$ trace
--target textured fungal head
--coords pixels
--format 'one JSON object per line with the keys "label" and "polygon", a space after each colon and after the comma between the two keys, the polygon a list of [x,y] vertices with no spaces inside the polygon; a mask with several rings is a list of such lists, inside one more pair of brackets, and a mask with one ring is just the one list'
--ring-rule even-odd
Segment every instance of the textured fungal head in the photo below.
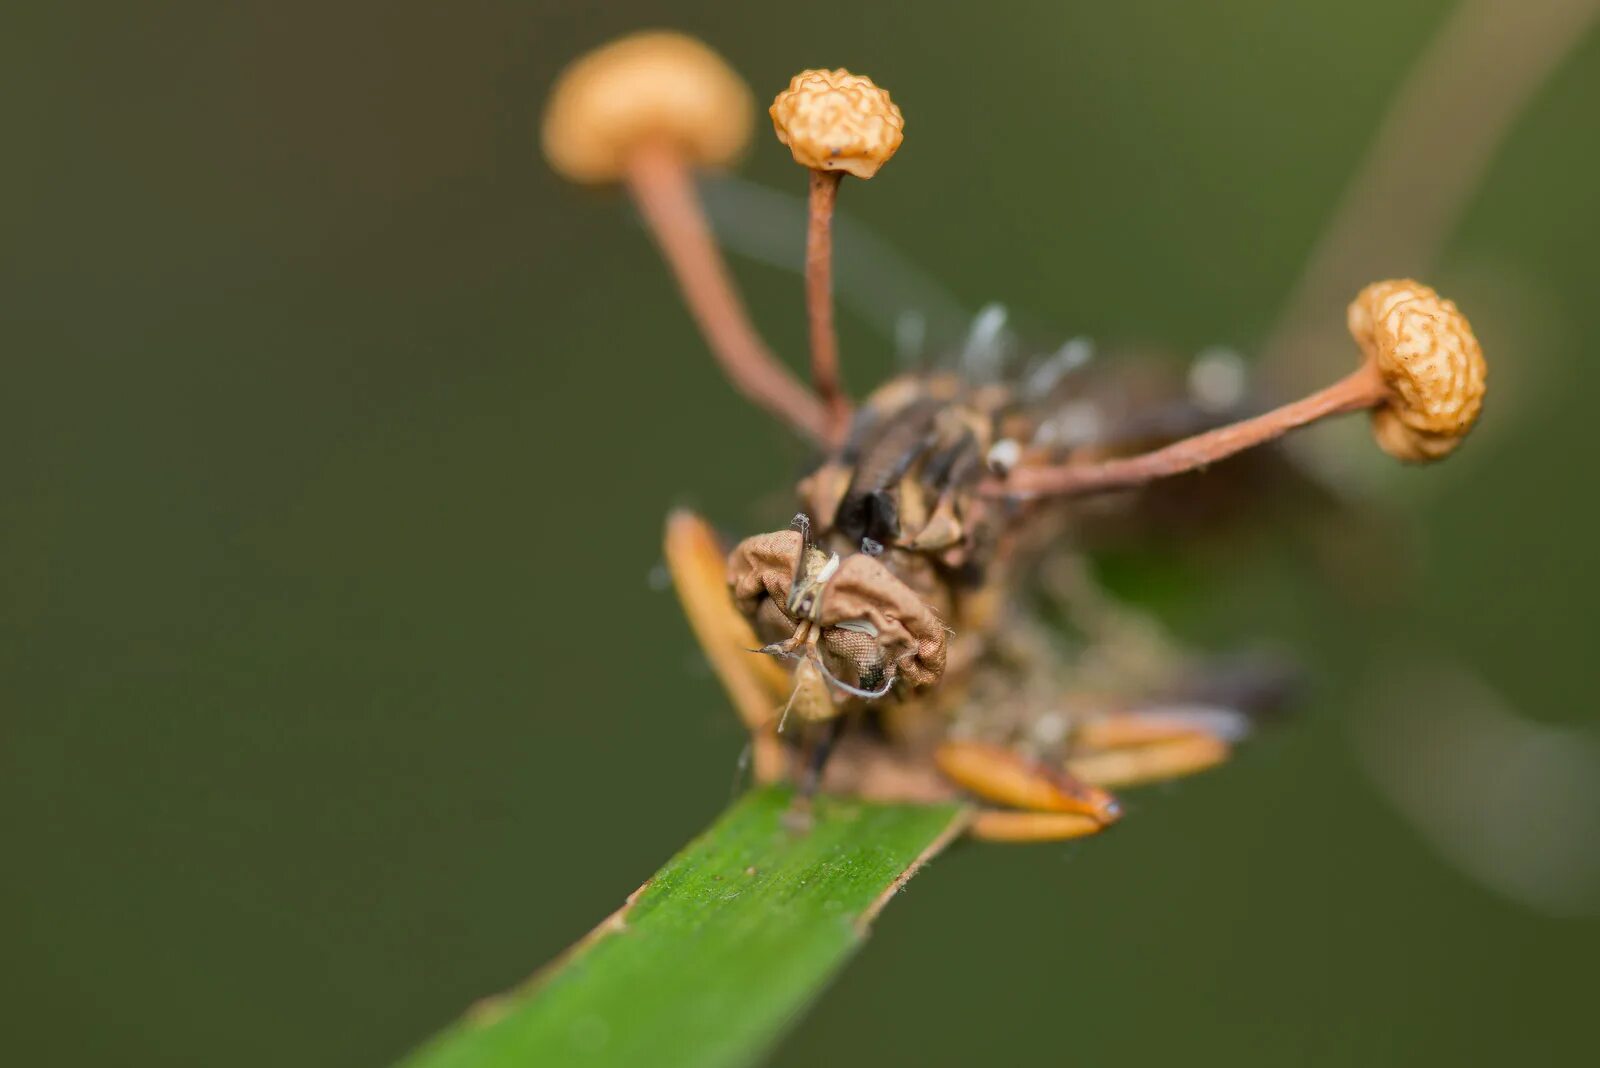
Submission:
{"label": "textured fungal head", "polygon": [[630,153],[652,141],[672,145],[693,163],[715,166],[733,162],[747,145],[753,126],[753,98],[747,86],[717,54],[697,40],[671,32],[647,32],[621,38],[580,57],[559,76],[545,109],[542,128],[543,149],[552,168],[570,180],[586,183],[614,181],[623,175]]}
{"label": "textured fungal head", "polygon": [[1373,410],[1373,430],[1379,446],[1395,458],[1413,462],[1427,462],[1444,457],[1458,445],[1479,417],[1486,388],[1486,362],[1468,321],[1451,301],[1441,298],[1434,290],[1411,279],[1381,281],[1365,287],[1349,307],[1347,320],[1351,334],[1368,358],[1372,359],[1392,393],[1389,402]]}
{"label": "textured fungal head", "polygon": [[843,171],[860,178],[871,178],[899,147],[903,139],[904,119],[898,106],[869,78],[840,70],[808,70],[794,76],[788,88],[777,95],[769,110],[779,140],[790,148],[796,162],[815,170]]}

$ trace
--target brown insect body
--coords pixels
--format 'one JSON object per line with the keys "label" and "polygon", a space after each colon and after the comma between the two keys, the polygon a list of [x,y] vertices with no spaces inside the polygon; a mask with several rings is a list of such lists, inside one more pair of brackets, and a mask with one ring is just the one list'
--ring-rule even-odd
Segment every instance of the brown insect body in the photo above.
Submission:
{"label": "brown insect body", "polygon": [[[1061,437],[1050,424],[1065,411],[1081,416],[1117,407],[1088,396],[1093,389],[1123,396],[1148,391],[1090,375],[1061,376],[1043,396],[1029,396],[1023,382],[974,384],[953,371],[898,376],[869,395],[856,412],[844,442],[799,483],[796,496],[809,528],[746,538],[729,558],[729,579],[736,601],[769,649],[793,655],[802,614],[790,609],[795,576],[815,573],[837,556],[836,570],[817,590],[824,611],[810,637],[834,686],[836,714],[867,719],[903,744],[936,745],[954,726],[986,741],[1064,752],[1073,734],[1064,654],[1073,641],[1039,620],[1032,601],[1074,595],[1059,578],[1068,572],[1081,584],[1083,569],[1064,533],[1072,512],[1060,502],[1025,504],[986,494],[985,485],[1021,457],[1055,459],[1066,451],[1097,449],[1098,439]],[[1175,674],[1175,650],[1165,642],[1146,642],[1162,646],[1159,671],[1152,656],[1140,661],[1140,690],[1160,685]],[[904,624],[910,640],[889,640],[887,626],[849,626],[873,615],[873,607]],[[1022,577],[1030,583],[1025,597],[1013,585]],[[987,696],[979,705],[968,699],[975,688]],[[1040,579],[1040,570],[1056,573],[1055,582]],[[1190,407],[1171,398],[1167,410]]]}

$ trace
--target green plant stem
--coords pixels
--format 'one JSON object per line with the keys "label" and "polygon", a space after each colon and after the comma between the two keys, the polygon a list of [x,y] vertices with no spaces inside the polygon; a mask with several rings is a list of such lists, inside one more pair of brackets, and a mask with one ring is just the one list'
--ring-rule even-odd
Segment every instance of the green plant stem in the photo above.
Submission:
{"label": "green plant stem", "polygon": [[512,992],[485,1000],[403,1062],[404,1068],[519,1068],[532,1065],[723,1066],[747,1064],[764,1052],[854,953],[880,909],[919,868],[961,832],[967,812],[959,806],[892,806],[819,798],[810,831],[802,834],[788,829],[789,790],[765,787],[745,795],[628,899],[627,903],[569,951]]}

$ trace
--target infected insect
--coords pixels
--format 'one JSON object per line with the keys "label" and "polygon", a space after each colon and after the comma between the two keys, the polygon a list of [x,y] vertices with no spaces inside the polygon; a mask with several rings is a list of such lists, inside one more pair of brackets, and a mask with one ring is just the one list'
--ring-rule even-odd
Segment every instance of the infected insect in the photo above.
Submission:
{"label": "infected insect", "polygon": [[1485,359],[1467,321],[1452,303],[1410,279],[1375,283],[1356,296],[1347,319],[1363,358],[1355,370],[1324,389],[1266,413],[1219,425],[1215,395],[1146,403],[1091,366],[1081,341],[1007,370],[999,356],[1003,316],[981,315],[957,368],[914,371],[888,381],[855,406],[843,386],[833,325],[831,223],[844,176],[868,180],[893,157],[905,134],[902,112],[872,80],[842,70],[801,72],[769,110],[778,138],[810,173],[805,269],[811,374],[808,388],[776,358],[749,321],[698,204],[692,169],[730,163],[749,142],[752,94],[714,52],[684,36],[657,32],[622,39],[581,58],[560,77],[544,118],[544,151],[555,169],[577,182],[623,182],[635,199],[711,351],[737,389],[811,443],[819,458],[797,487],[799,513],[789,528],[744,539],[730,551],[700,518],[679,512],[668,519],[665,555],[688,619],[751,735],[756,779],[797,778],[801,803],[819,788],[886,800],[978,799],[971,832],[993,840],[1052,840],[1095,834],[1121,816],[1112,788],[1189,774],[1219,764],[1281,690],[1281,672],[1194,658],[1140,612],[1111,600],[1094,583],[1072,538],[1083,515],[1127,506],[1155,481],[1199,469],[1327,416],[1368,410],[1379,446],[1402,461],[1430,462],[1452,451],[1478,418],[1485,387]]}

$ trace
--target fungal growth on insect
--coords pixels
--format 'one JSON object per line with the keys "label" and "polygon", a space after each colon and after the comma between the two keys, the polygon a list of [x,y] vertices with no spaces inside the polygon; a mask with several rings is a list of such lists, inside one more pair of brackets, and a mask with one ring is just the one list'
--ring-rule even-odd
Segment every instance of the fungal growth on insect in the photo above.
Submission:
{"label": "fungal growth on insect", "polygon": [[1326,417],[1352,411],[1371,410],[1374,436],[1383,451],[1402,461],[1423,463],[1443,458],[1458,446],[1480,414],[1486,386],[1486,362],[1469,323],[1454,304],[1420,283],[1405,279],[1372,283],[1348,307],[1347,321],[1364,359],[1355,371],[1324,389],[1256,417],[1187,438],[1150,453],[1093,464],[1067,464],[1019,469],[998,491],[1015,494],[1079,494],[1121,488],[1200,468]]}
{"label": "fungal growth on insect", "polygon": [[727,165],[746,148],[752,122],[751,93],[708,47],[674,33],[627,37],[578,60],[558,80],[544,117],[544,150],[555,170],[581,184],[621,182],[636,201],[711,351],[737,389],[815,446],[817,459],[796,488],[798,513],[788,528],[743,539],[730,550],[702,519],[680,511],[667,520],[666,558],[691,626],[751,735],[757,780],[796,779],[802,800],[818,789],[902,802],[973,798],[972,833],[991,840],[1056,840],[1096,833],[1122,816],[1113,788],[1187,775],[1223,762],[1259,713],[1282,699],[1286,677],[1279,664],[1199,655],[1181,646],[1140,610],[1116,602],[1094,583],[1076,538],[1086,516],[1133,510],[1165,479],[1200,470],[1326,417],[1366,411],[1381,449],[1404,462],[1435,462],[1457,448],[1482,411],[1487,366],[1469,323],[1453,303],[1412,279],[1375,282],[1355,296],[1346,317],[1362,359],[1355,370],[1313,394],[1232,423],[1179,389],[1118,406],[1132,391],[1112,367],[1091,367],[1076,347],[1001,373],[997,363],[926,368],[891,379],[854,404],[844,391],[832,305],[832,216],[842,176],[871,179],[902,145],[902,111],[873,80],[838,68],[801,71],[768,109],[778,139],[810,173],[805,271],[811,386],[804,385],[754,331],[708,228],[693,186],[694,168]]}
{"label": "fungal growth on insect", "polygon": [[751,323],[713,239],[693,185],[694,168],[727,166],[744,153],[754,129],[754,101],[748,88],[717,54],[700,42],[677,33],[648,32],[622,38],[579,58],[560,75],[544,111],[542,134],[545,157],[560,175],[580,184],[624,183],[656,240],[707,343],[736,389],[814,442],[826,442],[830,417],[824,405],[777,359]]}
{"label": "fungal growth on insect", "polygon": [[832,219],[842,177],[846,174],[869,180],[894,155],[903,140],[904,121],[899,108],[871,79],[840,70],[808,70],[794,76],[787,89],[777,95],[769,111],[779,141],[789,147],[796,162],[810,170],[805,271],[813,385],[830,411],[832,441],[836,442],[847,427],[851,408],[842,388],[833,315],[832,252]]}

